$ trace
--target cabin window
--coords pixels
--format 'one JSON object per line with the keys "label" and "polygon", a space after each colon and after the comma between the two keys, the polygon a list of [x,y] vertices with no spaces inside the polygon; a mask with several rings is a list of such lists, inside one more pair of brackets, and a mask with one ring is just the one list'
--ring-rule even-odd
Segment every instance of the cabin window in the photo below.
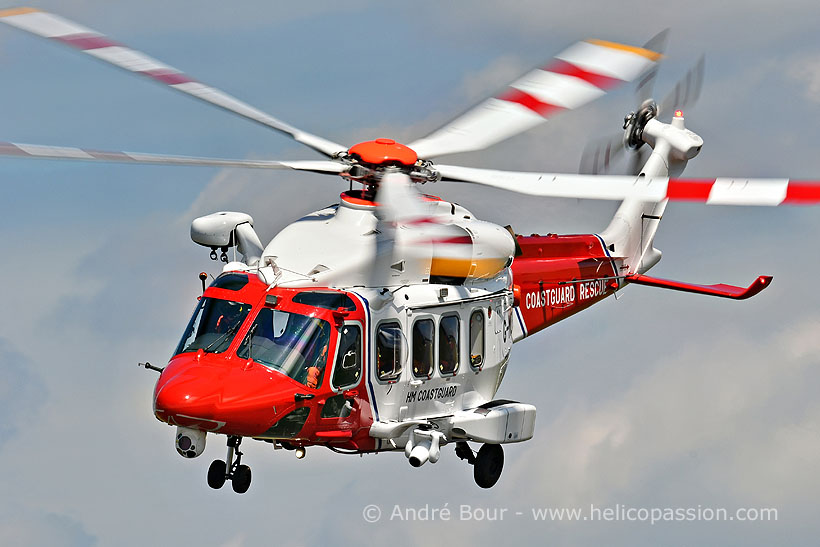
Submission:
{"label": "cabin window", "polygon": [[454,315],[442,317],[439,324],[439,369],[441,374],[445,376],[449,375],[453,375],[457,372],[459,364],[459,339],[460,321],[458,316]]}
{"label": "cabin window", "polygon": [[484,360],[485,345],[484,326],[484,315],[482,309],[473,312],[470,317],[470,325],[469,329],[470,341],[469,352],[470,350],[470,364],[472,368],[479,369],[482,367]]}
{"label": "cabin window", "polygon": [[402,334],[400,325],[397,323],[384,323],[378,327],[376,339],[376,359],[377,373],[379,380],[388,381],[395,380],[400,376],[402,367]]}
{"label": "cabin window", "polygon": [[434,356],[434,334],[435,330],[434,323],[431,319],[423,319],[416,322],[413,327],[412,337],[413,375],[416,377],[428,378],[432,375]]}
{"label": "cabin window", "polygon": [[357,384],[360,378],[362,369],[361,348],[361,331],[359,325],[349,325],[347,324],[342,326],[339,340],[339,345],[336,362],[332,378],[332,386],[337,389]]}

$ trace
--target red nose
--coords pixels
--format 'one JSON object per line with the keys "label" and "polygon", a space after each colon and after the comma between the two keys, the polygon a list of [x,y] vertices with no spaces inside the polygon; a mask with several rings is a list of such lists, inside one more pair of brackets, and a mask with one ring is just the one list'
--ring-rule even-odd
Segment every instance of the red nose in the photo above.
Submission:
{"label": "red nose", "polygon": [[221,379],[224,375],[224,371],[212,366],[201,366],[192,364],[184,367],[177,367],[178,372],[168,371],[162,374],[157,384],[155,392],[155,412],[160,419],[167,421],[171,418],[176,417],[179,424],[179,419],[193,419],[213,420],[220,402],[222,385]]}
{"label": "red nose", "polygon": [[305,390],[304,386],[279,373],[271,371],[259,365],[249,365],[244,361],[229,361],[218,355],[206,355],[196,358],[185,355],[175,357],[161,375],[157,383],[154,396],[154,410],[157,418],[170,424],[229,434],[246,435],[257,435],[268,429],[273,422],[295,406],[294,392]]}

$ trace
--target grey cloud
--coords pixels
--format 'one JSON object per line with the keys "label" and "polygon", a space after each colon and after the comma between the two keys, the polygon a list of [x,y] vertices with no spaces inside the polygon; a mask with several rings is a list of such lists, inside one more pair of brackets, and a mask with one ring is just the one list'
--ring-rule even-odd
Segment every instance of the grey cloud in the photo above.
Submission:
{"label": "grey cloud", "polygon": [[7,340],[0,338],[0,414],[2,418],[0,425],[0,450],[5,449],[17,436],[19,430],[36,419],[48,397],[48,392],[44,383],[34,368],[32,361],[11,348]]}
{"label": "grey cloud", "polygon": [[815,54],[805,56],[792,61],[787,68],[787,75],[794,81],[805,86],[804,93],[806,98],[815,103],[820,102],[820,54]]}
{"label": "grey cloud", "polygon": [[68,516],[52,513],[41,513],[34,511],[22,511],[18,509],[8,511],[0,521],[0,543],[7,546],[40,545],[47,545],[57,547],[90,547],[97,544],[97,539],[86,531],[81,523]]}

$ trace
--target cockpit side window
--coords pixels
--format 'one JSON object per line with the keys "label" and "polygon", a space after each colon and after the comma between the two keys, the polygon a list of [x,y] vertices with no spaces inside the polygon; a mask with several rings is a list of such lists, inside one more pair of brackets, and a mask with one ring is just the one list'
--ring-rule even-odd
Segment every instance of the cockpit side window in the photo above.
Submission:
{"label": "cockpit side window", "polygon": [[199,303],[174,354],[196,351],[200,349],[210,353],[222,353],[229,347],[236,333],[241,326],[251,309],[249,304],[213,298],[202,298]]}
{"label": "cockpit side window", "polygon": [[333,388],[338,389],[357,384],[360,378],[362,369],[361,348],[362,344],[361,339],[361,330],[358,325],[346,324],[341,327],[336,363],[331,381]]}
{"label": "cockpit side window", "polygon": [[396,380],[400,376],[402,369],[402,333],[400,324],[391,322],[382,324],[378,328],[376,339],[376,363],[377,373],[379,380],[388,381]]}

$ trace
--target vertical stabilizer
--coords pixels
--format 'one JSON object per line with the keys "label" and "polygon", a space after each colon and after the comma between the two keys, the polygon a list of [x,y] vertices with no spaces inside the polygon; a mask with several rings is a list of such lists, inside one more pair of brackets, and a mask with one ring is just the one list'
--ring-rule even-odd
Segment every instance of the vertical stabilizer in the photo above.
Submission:
{"label": "vertical stabilizer", "polygon": [[[654,237],[668,201],[654,202],[644,202],[637,200],[625,200],[616,212],[609,226],[600,235],[612,254],[623,258],[622,274],[643,274],[660,261],[662,252],[654,247]],[[641,139],[652,147],[652,153],[637,177],[665,177],[681,174],[688,161],[699,153],[703,143],[699,136],[685,128],[682,113],[678,111],[670,124],[661,123],[656,119],[650,119],[642,130]]]}

